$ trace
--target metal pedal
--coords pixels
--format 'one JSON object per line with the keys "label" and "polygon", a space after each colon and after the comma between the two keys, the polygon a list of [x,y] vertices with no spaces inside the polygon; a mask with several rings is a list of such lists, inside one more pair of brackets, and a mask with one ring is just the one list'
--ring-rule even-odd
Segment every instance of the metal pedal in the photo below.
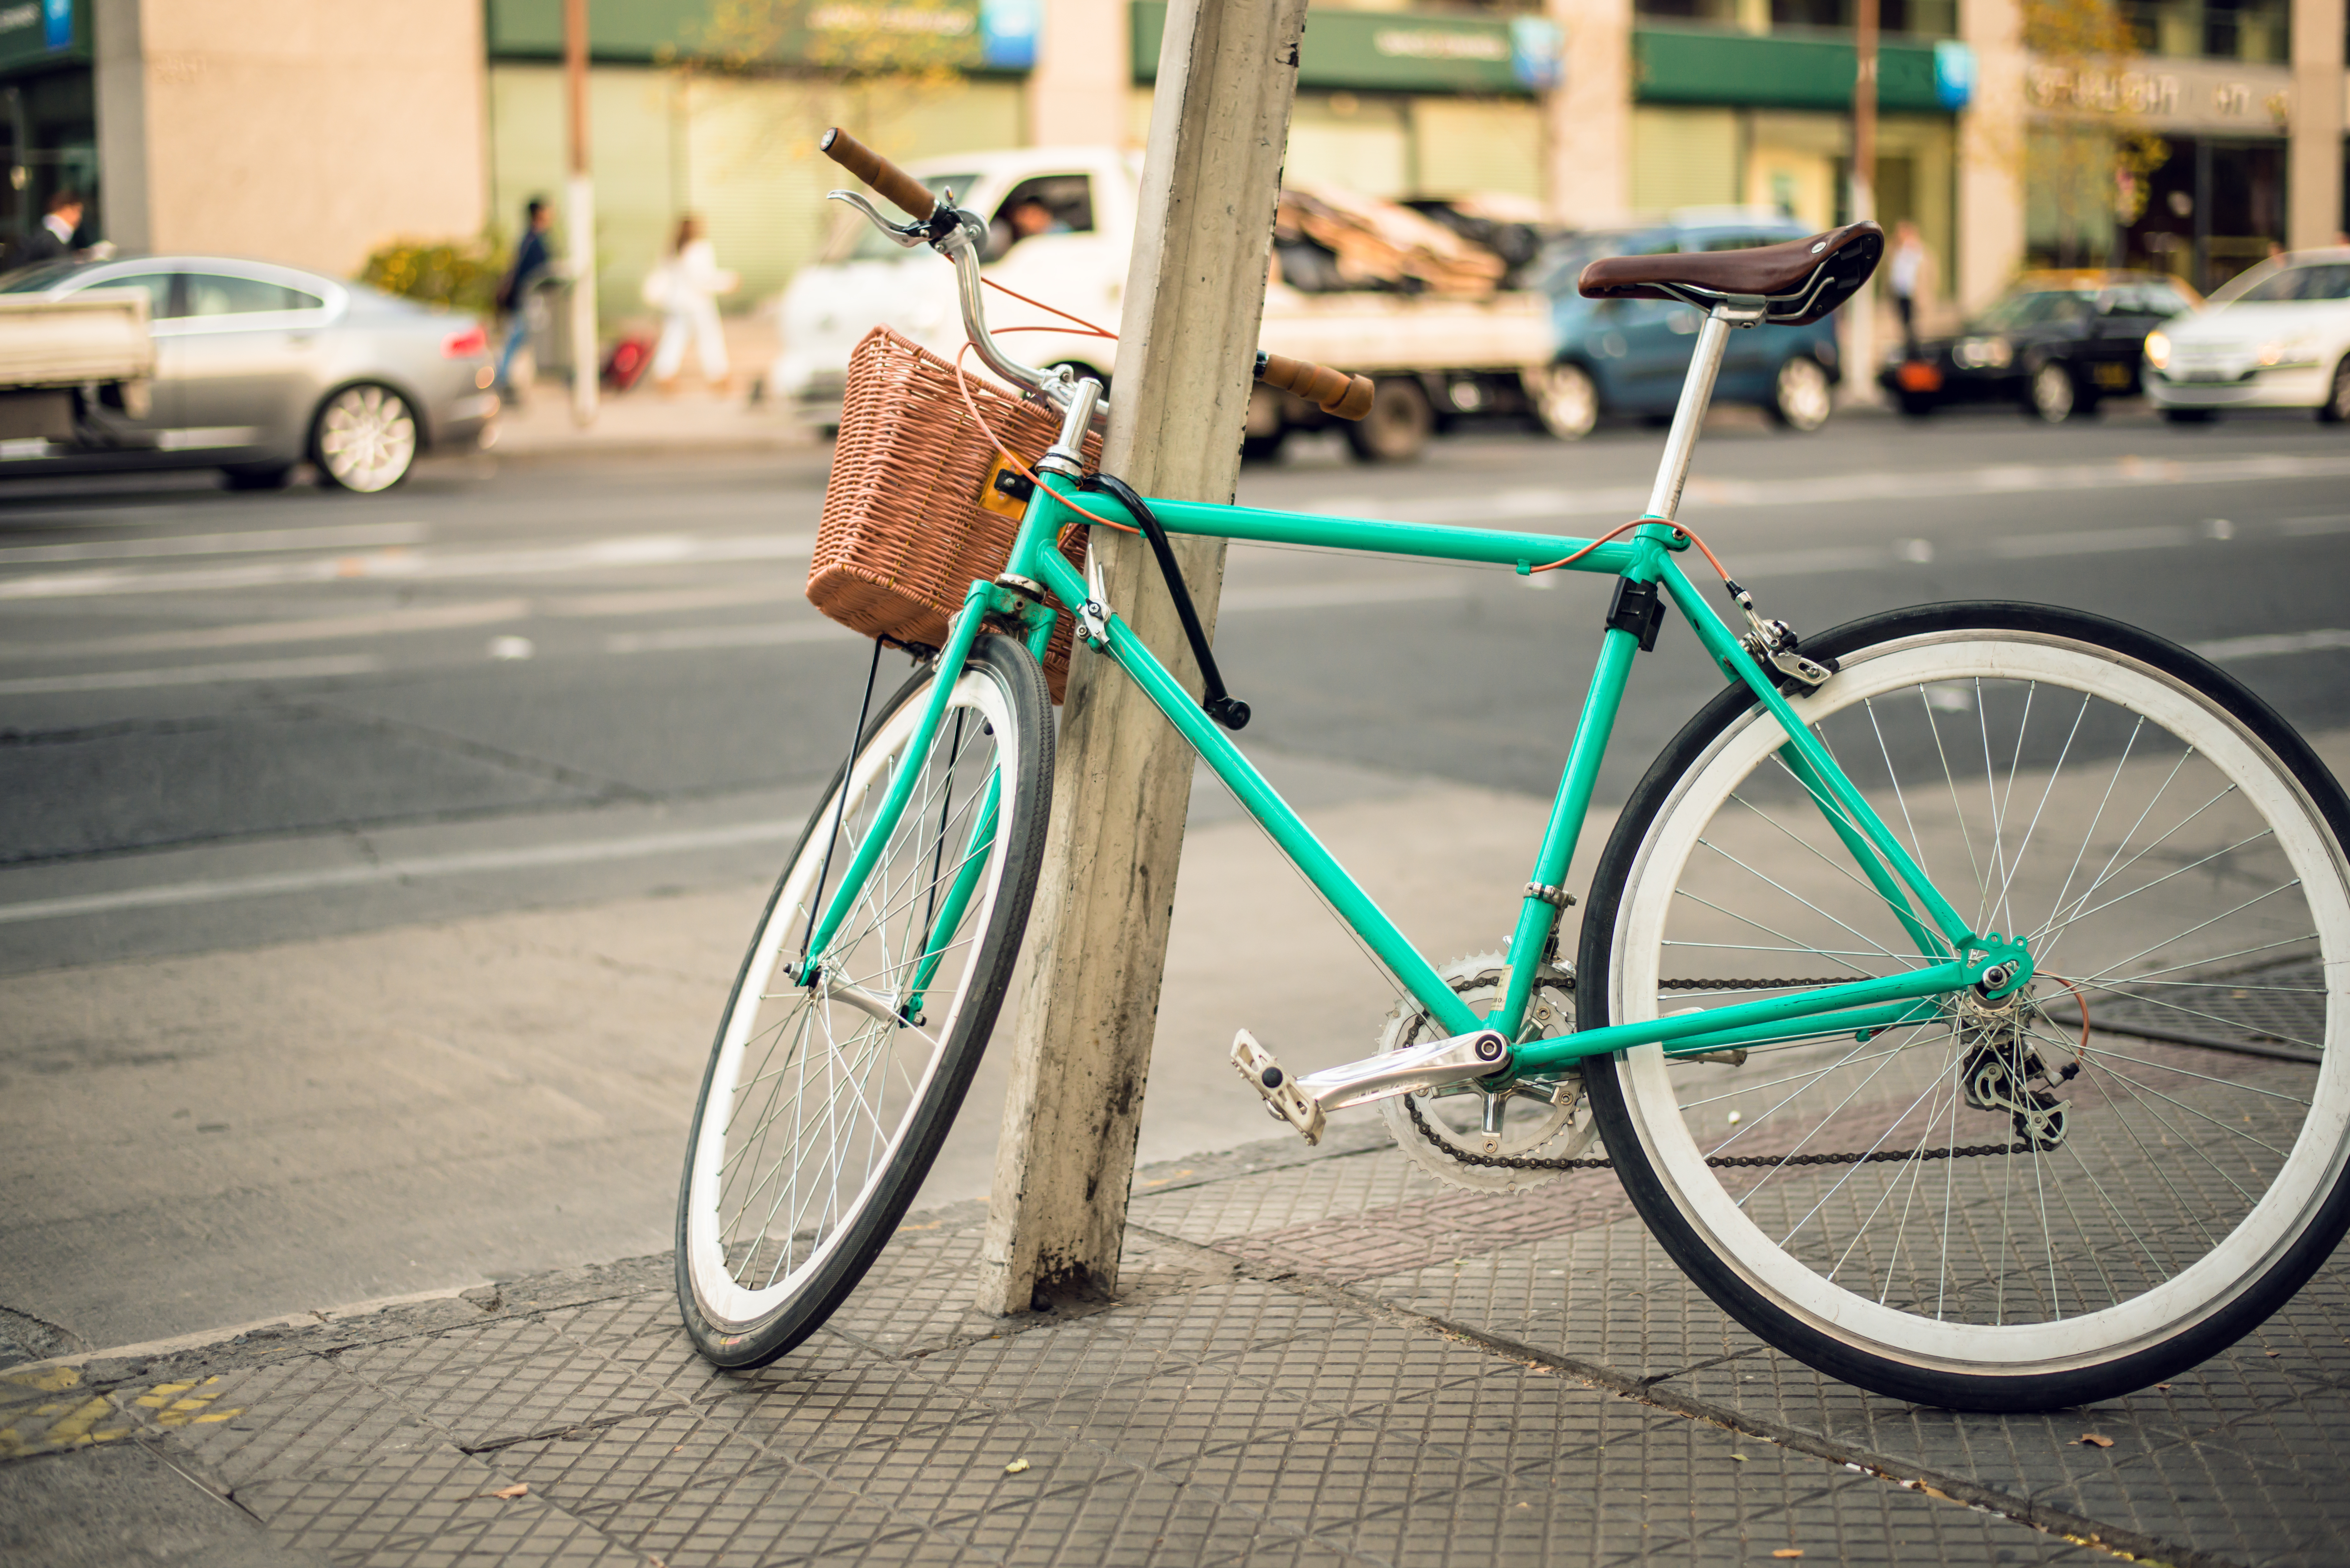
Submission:
{"label": "metal pedal", "polygon": [[1296,1081],[1244,1028],[1237,1033],[1230,1056],[1236,1069],[1266,1102],[1269,1114],[1292,1125],[1310,1145],[1317,1144],[1326,1126],[1323,1107],[1300,1090]]}

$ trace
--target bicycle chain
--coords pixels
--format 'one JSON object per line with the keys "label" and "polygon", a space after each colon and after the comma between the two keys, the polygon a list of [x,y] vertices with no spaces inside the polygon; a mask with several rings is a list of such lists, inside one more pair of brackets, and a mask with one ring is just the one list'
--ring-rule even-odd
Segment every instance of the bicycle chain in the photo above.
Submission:
{"label": "bicycle chain", "polygon": [[[2032,1145],[2020,1139],[2009,1144],[1954,1146],[1921,1150],[1884,1150],[1784,1156],[1708,1157],[1705,1163],[1715,1168],[1755,1168],[1788,1166],[1812,1167],[1969,1158],[2030,1152]],[[1403,1096],[1407,1114],[1421,1137],[1461,1164],[1491,1168],[1556,1171],[1613,1169],[1613,1158],[1582,1159],[1480,1155],[1463,1151],[1437,1137],[1421,1113],[1414,1095]],[[1736,992],[1772,989],[1814,989],[1849,981],[1848,977],[1830,980],[1666,980],[1659,982],[1660,989]],[[1571,977],[1556,989],[1571,992],[1575,985]]]}

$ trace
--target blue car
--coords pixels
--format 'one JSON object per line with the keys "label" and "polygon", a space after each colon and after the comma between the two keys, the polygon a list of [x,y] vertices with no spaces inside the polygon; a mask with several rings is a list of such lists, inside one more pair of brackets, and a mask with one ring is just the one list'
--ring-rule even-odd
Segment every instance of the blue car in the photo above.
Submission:
{"label": "blue car", "polygon": [[[1536,412],[1551,434],[1568,441],[1588,434],[1602,415],[1669,416],[1676,405],[1700,322],[1699,311],[1678,303],[1638,299],[1584,299],[1575,289],[1585,265],[1604,256],[1746,248],[1804,237],[1813,231],[1775,214],[1731,209],[1677,213],[1672,221],[1638,229],[1581,232],[1562,239],[1532,272],[1551,300],[1557,353],[1551,367],[1525,378]],[[1732,332],[1713,400],[1760,405],[1777,422],[1798,432],[1817,430],[1829,417],[1841,368],[1834,317],[1800,328],[1773,326]]]}

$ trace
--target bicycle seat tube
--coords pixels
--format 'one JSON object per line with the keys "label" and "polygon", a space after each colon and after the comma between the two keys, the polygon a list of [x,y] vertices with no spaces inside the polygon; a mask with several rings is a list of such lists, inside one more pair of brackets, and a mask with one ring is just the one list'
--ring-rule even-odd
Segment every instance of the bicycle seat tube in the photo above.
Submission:
{"label": "bicycle seat tube", "polygon": [[1685,379],[1646,514],[1649,519],[1670,524],[1675,518],[1700,433],[1725,352],[1729,330],[1757,327],[1764,319],[1767,301],[1760,296],[1728,296],[1713,305],[1705,317],[1692,358]]}

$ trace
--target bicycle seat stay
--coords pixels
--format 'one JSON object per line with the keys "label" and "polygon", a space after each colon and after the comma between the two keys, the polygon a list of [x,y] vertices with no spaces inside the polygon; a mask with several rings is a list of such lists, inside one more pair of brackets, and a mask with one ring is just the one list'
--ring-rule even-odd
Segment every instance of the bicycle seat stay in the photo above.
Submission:
{"label": "bicycle seat stay", "polygon": [[1579,276],[1578,290],[1586,298],[1669,298],[1709,310],[1721,303],[1762,299],[1766,322],[1787,325],[1807,325],[1831,313],[1866,284],[1884,253],[1885,236],[1876,222],[1863,221],[1812,236],[1771,245],[1715,252],[1610,256],[1591,262]]}

